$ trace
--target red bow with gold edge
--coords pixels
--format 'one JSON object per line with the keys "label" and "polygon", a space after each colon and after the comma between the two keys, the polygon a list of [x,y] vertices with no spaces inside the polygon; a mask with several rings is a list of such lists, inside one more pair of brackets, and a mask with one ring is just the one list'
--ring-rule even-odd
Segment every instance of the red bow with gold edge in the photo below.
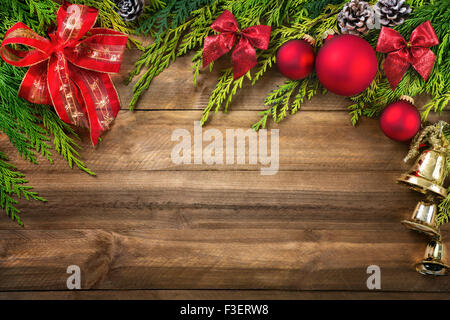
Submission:
{"label": "red bow with gold edge", "polygon": [[[12,65],[21,67],[30,66],[22,82],[18,95],[32,103],[53,105],[60,119],[67,123],[90,128],[91,141],[95,146],[101,133],[107,129],[116,116],[120,108],[120,104],[117,93],[108,73],[118,73],[127,41],[127,35],[109,29],[99,28],[93,28],[98,15],[98,10],[87,6],[64,3],[57,12],[57,27],[55,33],[49,34],[50,40],[42,37],[35,33],[23,23],[17,23],[5,34],[5,38],[0,47],[0,54],[5,61]],[[31,50],[16,50],[8,46],[12,44],[30,46]]]}
{"label": "red bow with gold edge", "polygon": [[388,54],[383,65],[388,80],[392,89],[396,88],[410,64],[415,68],[426,82],[432,70],[435,60],[435,54],[428,48],[440,43],[433,28],[430,21],[426,21],[417,27],[412,33],[408,42],[402,37],[398,31],[384,27],[381,30],[378,40],[376,51]]}
{"label": "red bow with gold edge", "polygon": [[210,27],[221,34],[205,37],[203,53],[203,68],[226,53],[230,51],[236,42],[238,36],[240,35],[241,37],[232,54],[234,80],[241,77],[257,64],[257,59],[255,47],[265,50],[268,48],[270,39],[271,26],[262,25],[252,26],[241,31],[233,14],[226,9],[213,23]]}

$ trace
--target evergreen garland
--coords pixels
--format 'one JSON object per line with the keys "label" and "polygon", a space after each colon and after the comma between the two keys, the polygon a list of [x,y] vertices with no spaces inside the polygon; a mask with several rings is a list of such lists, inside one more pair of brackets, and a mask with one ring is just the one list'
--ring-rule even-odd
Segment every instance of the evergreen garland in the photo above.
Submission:
{"label": "evergreen garland", "polygon": [[[165,31],[160,34],[158,39],[147,47],[141,57],[135,64],[135,68],[130,74],[127,82],[129,83],[136,75],[140,74],[143,68],[148,68],[139,79],[133,88],[133,96],[129,106],[133,110],[143,92],[148,89],[153,79],[168,67],[176,58],[185,54],[196,47],[201,46],[205,37],[210,33],[209,26],[219,14],[219,3],[222,1],[216,0],[211,4],[202,7],[189,13],[193,18],[181,23],[181,19],[177,20],[181,24],[177,25],[173,25]],[[185,32],[189,29],[189,32]]]}
{"label": "evergreen garland", "polygon": [[23,78],[24,74],[23,70],[14,67],[2,61],[0,64],[0,128],[8,137],[10,141],[17,149],[20,155],[33,163],[37,163],[36,156],[36,152],[39,152],[51,162],[51,157],[50,146],[48,143],[49,139],[45,130],[39,126],[40,121],[34,108],[27,102],[17,96],[18,89]]}
{"label": "evergreen garland", "polygon": [[[428,80],[425,82],[413,68],[409,68],[395,90],[391,89],[386,78],[378,74],[375,80],[368,89],[359,95],[350,99],[355,103],[349,106],[350,113],[352,117],[352,123],[356,124],[360,116],[374,117],[379,115],[386,105],[397,100],[402,95],[407,95],[412,97],[425,93],[431,95],[431,101],[422,107],[422,119],[426,120],[431,110],[438,113],[442,112],[447,105],[450,99],[450,58],[449,54],[450,46],[450,2],[445,0],[441,0],[428,3],[424,3],[427,1],[411,1],[410,4],[413,8],[411,15],[404,23],[394,28],[400,32],[405,39],[409,39],[412,32],[415,28],[425,21],[430,20],[432,24],[440,43],[436,46],[430,48],[436,55],[436,62]],[[378,32],[372,31],[366,38],[375,48],[378,37]],[[380,62],[383,56],[377,53]],[[414,8],[415,5],[419,6]]]}
{"label": "evergreen garland", "polygon": [[[208,121],[211,111],[217,112],[222,109],[226,113],[233,98],[247,78],[253,86],[275,62],[277,49],[284,43],[293,39],[300,39],[306,33],[316,37],[316,46],[321,46],[323,33],[330,29],[337,29],[337,15],[346,1],[338,0],[280,0],[276,1],[260,0],[216,0],[209,4],[183,15],[183,19],[177,20],[180,24],[175,26],[168,23],[174,4],[170,1],[160,13],[162,18],[151,19],[147,27],[155,27],[160,39],[148,47],[137,63],[128,81],[146,69],[134,87],[130,109],[134,108],[140,96],[149,86],[152,80],[166,68],[178,57],[192,50],[197,50],[193,60],[194,85],[202,65],[202,46],[205,37],[212,33],[210,25],[220,13],[227,9],[233,12],[242,29],[255,24],[264,24],[272,26],[271,42],[267,51],[258,50],[258,66],[241,78],[234,80],[229,68],[222,71],[216,86],[211,95],[208,105],[204,108],[201,120],[202,124]],[[431,94],[432,99],[423,109],[422,116],[425,120],[430,111],[440,112],[446,107],[450,99],[449,87],[450,81],[448,49],[450,44],[450,2],[443,0],[409,0],[408,4],[414,9],[409,19],[396,28],[407,40],[411,33],[418,25],[430,19],[440,40],[440,45],[431,48],[437,55],[435,66],[427,82],[423,81],[413,69],[409,69],[396,89],[392,91],[385,77],[379,72],[370,87],[362,93],[350,98],[352,104],[348,107],[352,122],[355,126],[361,116],[373,117],[378,115],[386,105],[404,95],[414,96],[423,93]],[[326,93],[314,73],[310,77],[297,81],[288,81],[271,92],[265,100],[266,110],[261,112],[262,118],[252,126],[256,130],[265,127],[270,116],[276,123],[284,119],[287,114],[294,114],[299,110],[305,99],[310,99],[318,93]],[[378,38],[379,30],[373,30],[365,37],[374,48]],[[383,55],[377,53],[379,62],[383,61]],[[155,26],[158,19],[161,23],[161,27]],[[371,0],[371,5],[377,1]]]}
{"label": "evergreen garland", "polygon": [[[336,17],[346,0],[161,0],[148,0],[144,15],[138,19],[138,23],[123,21],[115,11],[113,0],[75,0],[71,2],[99,8],[98,25],[130,34],[137,32],[155,37],[155,41],[144,49],[136,39],[130,39],[143,53],[129,77],[129,82],[139,74],[139,78],[133,89],[133,97],[130,103],[130,109],[134,108],[141,94],[147,90],[153,79],[163,71],[178,57],[194,51],[192,70],[194,86],[202,66],[202,48],[205,37],[213,33],[209,25],[226,9],[234,14],[241,29],[254,25],[263,24],[272,26],[269,50],[257,50],[258,65],[241,78],[234,80],[231,65],[223,70],[202,114],[201,123],[207,123],[212,112],[228,111],[234,97],[247,80],[253,85],[275,64],[277,50],[289,40],[300,39],[307,33],[316,39],[316,46],[321,47],[323,40],[322,36],[328,29],[337,29]],[[359,95],[349,98],[353,102],[348,108],[352,122],[355,126],[361,116],[372,117],[377,116],[387,104],[398,99],[402,95],[414,96],[423,93],[431,94],[432,99],[421,111],[424,120],[430,112],[442,112],[450,100],[450,60],[448,54],[450,43],[450,2],[446,0],[406,0],[414,10],[409,19],[396,28],[407,40],[416,26],[430,19],[440,41],[439,45],[431,48],[438,57],[427,83],[410,67],[394,92],[380,71],[369,88]],[[33,106],[16,96],[25,71],[0,62],[0,128],[23,157],[36,164],[38,152],[51,162],[53,147],[67,162],[71,168],[74,164],[87,173],[94,174],[81,161],[76,142],[77,136],[71,127],[60,120],[49,106]],[[267,127],[269,117],[275,122],[279,122],[300,110],[303,103],[318,94],[326,92],[313,72],[309,77],[298,81],[289,80],[271,91],[264,101],[266,108],[261,114],[261,119],[251,127],[257,130]],[[0,0],[1,9],[0,16],[4,22],[0,29],[0,36],[16,22],[21,21],[41,35],[46,35],[47,29],[55,20],[55,14],[60,4],[52,0]],[[445,199],[440,206],[441,210],[440,221],[448,221],[450,214],[450,199]],[[8,193],[2,193],[2,206],[14,220],[20,221],[15,211],[3,201]],[[373,30],[364,38],[375,48],[379,30]],[[0,167],[12,169],[6,162],[6,158],[0,154]],[[0,177],[4,182],[7,174],[12,175],[5,169]],[[384,55],[377,53],[380,66]],[[9,190],[2,183],[1,190]],[[215,67],[213,62],[208,69]],[[373,5],[377,0],[370,0]]]}
{"label": "evergreen garland", "polygon": [[[288,114],[294,114],[299,111],[305,99],[309,100],[318,93],[325,93],[326,91],[321,85],[314,71],[306,78],[299,80],[289,80],[272,91],[266,98],[264,103],[268,108],[260,113],[261,119],[252,126],[253,129],[258,130],[266,127],[268,118],[271,117],[273,121],[277,123],[285,119]],[[276,52],[281,45],[290,40],[297,39],[301,39],[305,34],[316,35],[316,46],[321,45],[323,41],[322,35],[328,30],[337,28],[337,22],[336,18],[337,14],[343,7],[343,2],[338,5],[327,5],[322,13],[317,17],[312,19],[307,16],[300,15],[299,22],[289,27],[283,26],[279,28],[281,35],[275,51],[270,53],[274,63],[276,56]]]}

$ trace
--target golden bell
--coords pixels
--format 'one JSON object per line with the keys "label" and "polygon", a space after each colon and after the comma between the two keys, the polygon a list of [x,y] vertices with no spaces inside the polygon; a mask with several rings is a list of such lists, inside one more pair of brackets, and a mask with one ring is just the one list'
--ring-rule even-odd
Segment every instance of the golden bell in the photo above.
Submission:
{"label": "golden bell", "polygon": [[447,275],[450,267],[443,262],[445,255],[445,251],[444,247],[442,243],[439,239],[432,239],[428,244],[425,253],[424,260],[416,264],[416,271],[424,275],[431,275],[438,276]]}
{"label": "golden bell", "polygon": [[422,232],[433,237],[439,237],[440,233],[436,221],[437,211],[437,206],[430,200],[425,201],[420,201],[416,206],[412,215],[410,219],[401,221],[401,223],[410,229],[417,231]]}
{"label": "golden bell", "polygon": [[397,183],[406,184],[409,188],[424,194],[431,193],[442,197],[446,197],[447,193],[446,189],[442,186],[446,176],[446,157],[444,153],[434,150],[425,150],[419,157],[416,162],[408,173],[403,175],[397,179]]}

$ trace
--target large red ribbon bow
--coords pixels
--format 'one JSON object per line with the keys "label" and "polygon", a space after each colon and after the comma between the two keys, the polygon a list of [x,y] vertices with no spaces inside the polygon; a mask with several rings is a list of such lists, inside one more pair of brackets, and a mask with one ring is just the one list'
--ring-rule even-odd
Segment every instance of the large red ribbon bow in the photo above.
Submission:
{"label": "large red ribbon bow", "polygon": [[431,72],[435,61],[435,54],[428,48],[440,43],[430,21],[426,21],[417,27],[412,33],[408,42],[404,39],[398,31],[389,28],[383,27],[380,33],[377,44],[377,52],[388,53],[383,65],[386,75],[392,89],[395,89],[402,78],[407,69],[412,65],[426,82]]}
{"label": "large red ribbon bow", "polygon": [[[57,12],[57,27],[55,33],[49,34],[50,40],[42,37],[35,33],[23,23],[17,23],[5,34],[5,38],[0,47],[0,54],[5,61],[12,65],[21,67],[30,66],[22,82],[19,92],[19,96],[33,103],[53,105],[58,115],[64,122],[90,128],[92,144],[96,145],[101,132],[107,129],[116,116],[120,108],[120,103],[117,93],[108,73],[117,73],[120,67],[128,36],[113,30],[101,28],[93,28],[98,15],[98,10],[87,6],[64,3]],[[31,50],[15,50],[7,45],[16,44],[30,46]]]}
{"label": "large red ribbon bow", "polygon": [[238,22],[230,11],[226,10],[212,23],[211,28],[216,31],[221,33],[220,34],[209,36],[205,38],[203,53],[203,67],[208,65],[232,49],[239,35],[240,39],[232,54],[234,80],[241,77],[257,64],[257,57],[255,47],[265,50],[268,48],[270,39],[271,27],[264,25],[258,25],[247,28],[243,30],[239,30]]}

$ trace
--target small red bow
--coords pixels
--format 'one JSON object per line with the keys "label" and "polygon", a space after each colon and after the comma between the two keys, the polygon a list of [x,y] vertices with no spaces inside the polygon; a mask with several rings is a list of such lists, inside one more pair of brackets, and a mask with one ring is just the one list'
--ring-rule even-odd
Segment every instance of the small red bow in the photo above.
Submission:
{"label": "small red bow", "polygon": [[[118,73],[127,41],[127,36],[113,30],[101,28],[93,28],[98,15],[98,10],[87,6],[64,3],[57,12],[57,28],[55,32],[49,35],[50,40],[40,36],[34,32],[23,23],[16,23],[6,34],[0,48],[0,54],[7,63],[21,67],[30,66],[22,82],[19,92],[19,96],[33,103],[53,105],[58,115],[64,122],[90,128],[92,144],[96,145],[101,132],[107,129],[116,116],[120,108],[120,104],[117,93],[108,73]],[[16,50],[8,46],[12,44],[29,46],[33,50]]]}
{"label": "small red bow", "polygon": [[433,28],[430,21],[426,21],[417,27],[412,33],[408,42],[395,30],[383,26],[378,39],[376,51],[384,53],[389,53],[383,65],[386,75],[392,89],[396,88],[410,64],[415,68],[426,82],[432,70],[435,60],[435,54],[428,48],[438,44],[439,41]]}
{"label": "small red bow", "polygon": [[253,26],[240,31],[237,21],[234,16],[230,11],[226,10],[212,23],[211,28],[221,34],[209,36],[205,38],[203,54],[203,67],[208,65],[232,49],[239,35],[241,36],[239,41],[232,54],[234,80],[241,77],[257,64],[257,59],[255,47],[265,50],[268,48],[270,39],[271,27],[264,25]]}

